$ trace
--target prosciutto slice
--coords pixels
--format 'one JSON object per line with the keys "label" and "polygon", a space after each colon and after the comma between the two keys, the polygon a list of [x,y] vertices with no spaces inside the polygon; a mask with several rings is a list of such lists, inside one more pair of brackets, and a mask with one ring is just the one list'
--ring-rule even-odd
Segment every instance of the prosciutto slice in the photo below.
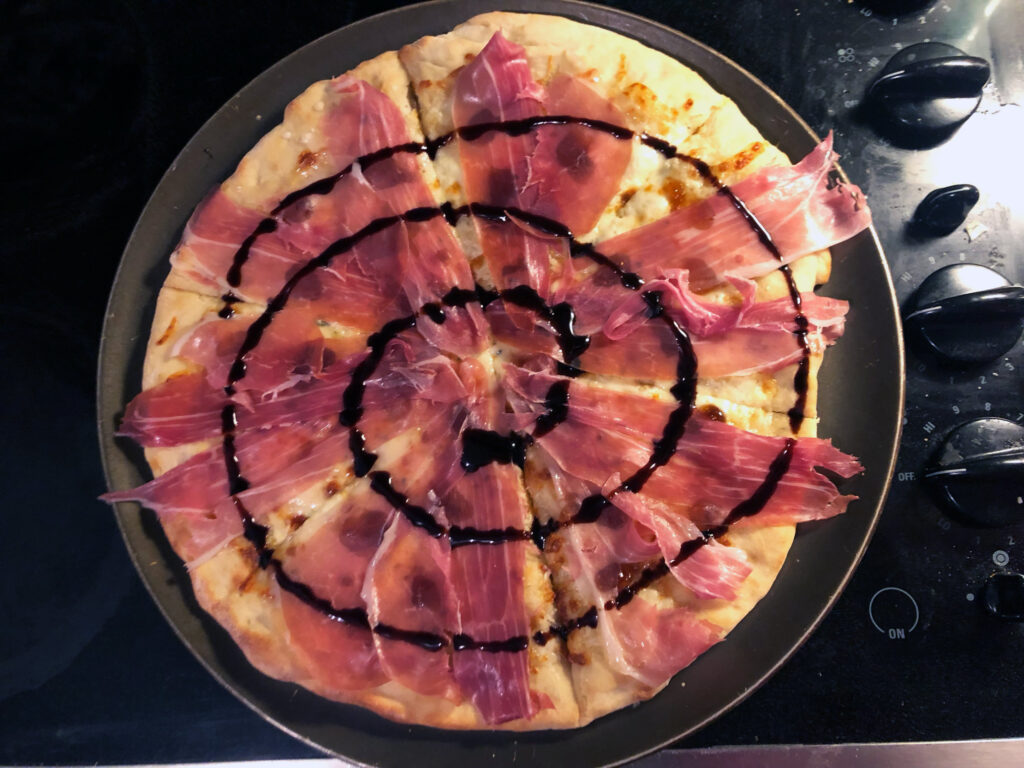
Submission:
{"label": "prosciutto slice", "polygon": [[[493,546],[464,546],[453,550],[451,560],[452,582],[457,600],[460,631],[478,642],[503,642],[515,637],[526,638],[530,633],[524,602],[523,573],[526,543],[519,541]],[[515,719],[531,717],[539,708],[529,688],[529,673],[526,652],[491,652],[487,650],[470,649],[457,652],[454,657],[454,674],[462,690],[478,709],[487,722],[496,724]],[[519,492],[519,476],[515,467],[491,464],[459,479],[445,498],[445,507],[453,524],[485,530],[509,527],[521,528],[528,512]]]}
{"label": "prosciutto slice", "polygon": [[736,595],[736,589],[746,578],[751,570],[744,552],[712,540],[678,563],[673,562],[684,544],[703,537],[699,528],[689,519],[656,500],[641,494],[615,490],[619,483],[615,476],[606,487],[612,502],[635,521],[642,523],[653,532],[661,555],[677,580],[700,598],[733,600]]}
{"label": "prosciutto slice", "polygon": [[127,404],[123,419],[116,435],[132,439],[143,446],[175,446],[197,441],[218,434],[221,428],[221,412],[229,400],[222,390],[215,389],[201,373],[188,373],[171,377],[160,384],[140,393]]}
{"label": "prosciutto slice", "polygon": [[[362,593],[372,626],[382,624],[407,632],[420,632],[446,639],[458,620],[450,573],[450,550],[445,542],[416,529],[403,516],[398,516],[386,532],[368,570]],[[430,649],[377,632],[374,639],[382,667],[389,677],[424,695],[438,695],[458,702],[462,697],[453,675],[450,646]],[[440,524],[446,523],[441,509],[435,508],[430,512]]]}
{"label": "prosciutto slice", "polygon": [[[633,143],[581,125],[563,126],[543,126],[537,129],[537,145],[530,162],[530,173],[520,197],[525,209],[562,223],[578,236],[592,229],[618,190],[620,180],[630,160]],[[565,115],[617,125],[625,125],[625,117],[613,104],[602,97],[581,79],[558,74],[547,87],[543,99],[543,111],[549,115]]]}
{"label": "prosciutto slice", "polygon": [[[756,303],[753,283],[743,278],[730,278],[741,298],[740,304],[726,305],[703,300],[691,290],[688,272],[670,269],[667,277],[646,283],[642,293],[627,291],[616,283],[579,282],[571,291],[568,299],[577,311],[577,329],[591,335],[591,345],[581,357],[578,365],[589,372],[656,380],[674,380],[679,350],[670,328],[661,320],[649,318],[649,308],[643,294],[657,291],[668,316],[688,332],[697,360],[699,375],[706,378],[745,375],[761,371],[775,371],[798,361],[804,352],[796,336],[795,307],[788,296]],[[808,337],[813,351],[821,351],[842,335],[848,303],[808,292],[801,294],[802,311],[808,321]],[[545,351],[550,354],[554,345],[553,338]]]}
{"label": "prosciutto slice", "polygon": [[[460,140],[459,149],[467,196],[471,200],[539,215],[560,222],[580,234],[592,228],[615,192],[630,157],[631,144],[580,126],[547,126],[516,137],[495,131],[474,140]],[[566,114],[621,124],[623,118],[617,109],[576,78],[557,77],[546,90],[534,81],[522,47],[509,42],[498,32],[458,77],[453,96],[453,122],[459,127],[529,118],[547,114]],[[544,298],[553,297],[552,278],[570,270],[567,243],[526,226],[491,223],[477,219],[477,227],[489,272],[499,289],[528,284]],[[514,306],[508,312],[517,328],[528,329],[532,320],[524,310]]]}
{"label": "prosciutto slice", "polygon": [[[451,578],[457,605],[459,631],[478,643],[501,643],[512,638],[526,638],[530,633],[524,601],[525,541],[515,541],[493,546],[475,545],[457,547],[451,554]],[[495,724],[532,716],[543,704],[529,689],[529,673],[526,652],[494,652],[483,649],[472,648],[455,652],[453,666],[456,681],[487,722]],[[485,530],[511,528],[522,529],[529,515],[520,486],[519,470],[512,464],[490,463],[471,472],[462,472],[441,499],[452,526]],[[469,423],[473,428],[490,429],[501,423],[502,404],[493,391],[485,371],[477,361],[465,361],[460,372],[467,389],[471,412]]]}
{"label": "prosciutto slice", "polygon": [[280,600],[290,646],[316,688],[328,695],[376,687],[387,682],[388,678],[381,666],[372,635],[364,626],[342,623],[277,586],[276,591]]}
{"label": "prosciutto slice", "polygon": [[[722,524],[732,509],[749,499],[769,475],[769,467],[785,446],[784,439],[753,434],[724,423],[714,421],[696,414],[674,459],[654,475],[644,489],[644,493],[672,507],[686,499],[686,513],[700,527]],[[739,520],[736,525],[769,525],[790,524],[826,518],[842,513],[856,496],[840,494],[831,480],[818,470],[822,469],[847,479],[864,470],[857,460],[833,447],[830,440],[815,438],[801,438],[795,444],[788,469],[763,509],[753,517]]]}
{"label": "prosciutto slice", "polygon": [[233,292],[241,298],[262,303],[275,294],[280,287],[305,261],[306,255],[281,238],[278,233],[266,233],[256,238],[251,245],[242,286],[231,286],[226,277],[241,246],[257,229],[269,211],[247,208],[232,201],[223,188],[217,188],[194,211],[186,226],[181,243],[171,258],[172,272],[183,276],[215,295]]}
{"label": "prosciutto slice", "polygon": [[[306,303],[294,302],[275,314],[257,346],[244,356],[245,376],[234,385],[236,390],[253,392],[260,395],[273,393],[322,373],[328,360],[326,343],[317,323],[318,313]],[[228,383],[229,373],[255,316],[236,316],[226,320],[216,316],[201,323],[177,345],[175,353],[204,367],[211,387],[222,388]]]}
{"label": "prosciutto slice", "polygon": [[[365,608],[362,591],[371,563],[395,517],[395,511],[365,483],[358,483],[346,496],[342,505],[331,512],[316,517],[298,534],[300,541],[281,554],[282,569],[292,581],[306,585],[318,599],[327,601],[336,611]],[[286,592],[281,593],[291,640],[305,660],[308,671],[319,684],[328,690],[357,690],[382,684],[389,678],[381,665],[372,634],[364,627],[348,625],[332,619]]]}
{"label": "prosciutto slice", "polygon": [[[223,448],[218,446],[201,453],[138,488],[105,494],[102,498],[107,502],[137,501],[156,512],[173,540],[180,556],[189,564],[203,559],[242,532],[240,512],[230,500]],[[236,448],[239,463],[253,487],[241,496],[249,511],[258,514],[276,501],[280,504],[298,494],[308,476],[301,472],[296,478],[296,467],[316,444],[314,435],[307,429],[289,428],[256,432],[239,439]],[[336,461],[344,461],[344,455],[331,451]]]}
{"label": "prosciutto slice", "polygon": [[617,672],[652,687],[660,686],[719,639],[722,630],[709,622],[696,619],[687,607],[659,609],[638,595],[620,608],[605,608],[606,602],[614,599],[621,588],[631,582],[642,571],[642,567],[633,568],[609,567],[614,558],[597,526],[574,526],[562,535],[563,546],[560,551],[566,554],[567,567],[582,600],[598,607],[597,631],[609,661]]}
{"label": "prosciutto slice", "polygon": [[[572,475],[542,447],[535,448],[535,460],[541,464],[555,494],[562,502],[561,520],[569,519],[578,511],[586,497],[602,491],[613,506],[605,508],[596,522],[586,525],[595,529],[586,535],[600,538],[600,543],[591,542],[583,550],[603,586],[619,582],[622,573],[630,571],[631,564],[648,562],[660,555],[667,562],[678,581],[702,598],[734,598],[736,588],[750,573],[744,552],[712,541],[677,564],[672,563],[685,542],[704,537],[701,531],[689,518],[655,498],[617,489],[623,478],[616,473],[609,477],[602,488]],[[537,377],[545,382],[554,377]]]}
{"label": "prosciutto slice", "polygon": [[[687,269],[690,274],[690,287],[697,291],[706,290],[732,276],[753,278],[778,269],[779,261],[763,245],[749,223],[725,194],[717,194],[694,206],[681,208],[658,220],[600,243],[597,249],[624,268],[653,278],[671,269]],[[831,134],[796,166],[765,168],[733,186],[732,190],[770,234],[785,263],[848,239],[868,227],[871,219],[860,190],[852,185],[832,184],[827,176],[836,159]]]}
{"label": "prosciutto slice", "polygon": [[[507,41],[500,33],[496,33],[480,53],[460,73],[455,84],[452,109],[455,126],[460,128],[479,124],[522,119],[542,114],[544,91],[533,79],[523,49]],[[530,181],[530,159],[536,149],[538,137],[534,132],[513,136],[495,132],[474,141],[459,141],[459,150],[468,200],[523,209],[522,191]],[[477,220],[477,227],[486,260],[495,283],[502,288],[529,284],[546,297],[549,287],[548,245],[559,248],[559,242],[534,235],[525,230]]]}
{"label": "prosciutto slice", "polygon": [[[732,509],[753,496],[768,475],[769,467],[786,445],[785,438],[757,435],[705,417],[698,412],[691,416],[672,460],[655,471],[643,488],[643,496],[659,501],[675,514],[682,514],[702,528],[722,523]],[[568,419],[537,440],[564,471],[603,488],[613,476],[626,477],[647,462],[676,403],[670,399],[660,399],[605,388],[575,380],[570,384]],[[818,519],[841,513],[854,497],[841,495],[833,483],[816,469],[822,468],[846,478],[863,471],[859,463],[820,438],[802,438],[796,443],[788,469],[761,512],[737,524],[772,525]],[[509,367],[506,374],[513,394],[512,405],[517,412],[538,415],[545,411],[544,398],[553,376]],[[579,445],[595,445],[594,451],[580,452]]]}

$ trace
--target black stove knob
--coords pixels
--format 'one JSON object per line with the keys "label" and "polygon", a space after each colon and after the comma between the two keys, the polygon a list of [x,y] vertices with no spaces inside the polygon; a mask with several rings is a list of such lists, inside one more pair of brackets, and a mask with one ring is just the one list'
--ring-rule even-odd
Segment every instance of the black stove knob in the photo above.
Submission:
{"label": "black stove knob", "polygon": [[988,527],[995,527],[1024,522],[1024,426],[1002,418],[983,418],[968,422],[955,429],[944,441],[935,459],[924,471],[924,480],[937,499],[947,510],[972,523]]}
{"label": "black stove knob", "polygon": [[1024,575],[1017,573],[996,573],[989,577],[983,589],[983,603],[988,611],[999,618],[1015,621],[1024,621]]}
{"label": "black stove knob", "polygon": [[911,343],[938,356],[945,362],[974,364],[997,358],[1011,349],[1017,342],[1024,327],[1024,287],[1012,284],[998,273],[984,266],[972,264],[954,264],[938,270],[925,279],[904,307],[904,328]]}
{"label": "black stove knob", "polygon": [[911,222],[911,229],[915,234],[935,236],[942,236],[950,234],[962,224],[970,211],[977,203],[981,195],[975,186],[968,184],[957,184],[934,190],[927,195],[918,206]]}
{"label": "black stove knob", "polygon": [[894,140],[914,146],[923,146],[950,136],[979,107],[983,88],[990,76],[990,65],[985,59],[969,56],[959,49],[943,43],[928,42],[911,45],[895,54],[868,89],[866,101],[875,114],[877,127]]}

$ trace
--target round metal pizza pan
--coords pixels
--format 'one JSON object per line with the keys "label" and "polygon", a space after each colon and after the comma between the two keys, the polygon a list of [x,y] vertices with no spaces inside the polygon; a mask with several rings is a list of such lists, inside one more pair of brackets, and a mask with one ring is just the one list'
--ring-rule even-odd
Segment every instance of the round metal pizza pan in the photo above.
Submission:
{"label": "round metal pizza pan", "polygon": [[[170,548],[154,515],[133,504],[119,504],[116,514],[127,545],[145,584],[176,632],[215,677],[266,719],[304,741],[356,763],[375,766],[546,765],[602,766],[623,763],[690,734],[748,696],[796,650],[830,609],[862,556],[882,508],[896,456],[903,411],[903,345],[892,282],[874,229],[833,249],[833,276],[824,293],[849,299],[852,307],[845,336],[829,355],[820,377],[821,433],[861,459],[867,471],[842,487],[860,497],[842,517],[800,528],[789,557],[772,590],[725,640],[684,670],[655,699],[617,712],[576,731],[523,733],[451,732],[395,724],[361,709],[329,702],[296,686],[268,678],[251,667],[225,631],[197,606],[184,567]],[[329,34],[301,48],[260,75],[219,110],[190,141],[161,180],[140,217],[125,250],[110,298],[99,362],[98,413],[102,454],[110,488],[135,487],[150,476],[140,449],[112,435],[127,401],[139,391],[145,346],[157,294],[168,270],[167,257],[179,239],[187,217],[209,189],[231,173],[243,154],[278,121],[286,104],[314,81],[336,75],[385,50],[395,49],[424,35],[442,33],[478,13],[496,9],[557,14],[617,31],[673,56],[700,72],[715,88],[734,99],[763,135],[792,157],[803,157],[818,141],[807,125],[755,77],[708,47],[669,28],[624,12],[569,0],[437,0],[371,17]]]}

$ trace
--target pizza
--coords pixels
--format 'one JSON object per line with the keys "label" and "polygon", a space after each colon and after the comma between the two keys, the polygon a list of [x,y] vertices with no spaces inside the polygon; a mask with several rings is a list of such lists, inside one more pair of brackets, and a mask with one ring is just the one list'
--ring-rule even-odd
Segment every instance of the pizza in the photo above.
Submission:
{"label": "pizza", "polygon": [[869,227],[871,217],[858,189],[837,179],[830,137],[795,164],[760,135],[735,104],[681,63],[611,31],[552,16],[490,12],[309,87],[190,217],[158,298],[138,395],[126,407],[119,433],[143,445],[155,479],[138,488],[109,493],[110,502],[137,501],[156,513],[173,548],[187,565],[196,597],[263,673],[400,721],[453,729],[569,729],[656,694],[674,675],[727,634],[766,593],[786,559],[797,523],[841,514],[851,500],[832,481],[861,472],[858,461],[816,436],[817,371],[826,348],[841,335],[848,304],[813,292],[829,278],[829,247]]}

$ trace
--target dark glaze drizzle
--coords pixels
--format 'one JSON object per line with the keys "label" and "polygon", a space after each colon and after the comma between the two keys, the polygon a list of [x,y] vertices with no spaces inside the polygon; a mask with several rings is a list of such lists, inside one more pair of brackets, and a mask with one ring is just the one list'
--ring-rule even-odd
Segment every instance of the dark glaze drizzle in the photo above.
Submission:
{"label": "dark glaze drizzle", "polygon": [[230,292],[224,294],[221,298],[224,304],[217,314],[220,318],[227,319],[233,317],[235,313],[233,305],[241,300],[239,297]]}
{"label": "dark glaze drizzle", "polygon": [[372,468],[377,459],[376,455],[366,450],[364,435],[356,426],[363,413],[362,400],[365,390],[366,382],[373,373],[383,357],[388,343],[404,331],[415,327],[417,316],[411,315],[390,321],[379,331],[371,335],[368,340],[369,353],[354,370],[350,382],[344,391],[342,399],[343,407],[339,415],[339,421],[342,426],[350,427],[349,446],[353,456],[354,471],[357,477],[365,476]]}
{"label": "dark glaze drizzle", "polygon": [[[504,223],[516,218],[546,234],[569,239],[572,257],[584,256],[613,271],[626,289],[637,291],[644,285],[638,274],[629,272],[590,245],[577,242],[563,224],[522,210],[472,203],[456,208],[447,203],[437,207],[422,207],[372,221],[359,232],[338,240],[297,271],[250,327],[231,367],[225,392],[234,394],[234,384],[246,375],[245,356],[258,345],[273,316],[284,307],[295,286],[308,275],[372,235],[402,221],[423,222],[442,216],[452,226],[465,214]],[[523,120],[467,126],[428,142],[390,146],[360,158],[341,171],[286,196],[239,247],[226,278],[232,288],[241,285],[242,269],[258,236],[276,231],[278,214],[306,196],[328,194],[343,176],[400,153],[427,153],[431,158],[456,135],[470,142],[494,130],[517,136],[541,125],[582,125],[626,141],[637,135],[634,131],[600,121],[568,116],[541,116]],[[383,637],[410,643],[437,652],[449,644],[442,635],[403,630],[382,624],[371,625],[364,609],[337,609],[306,586],[291,579],[266,544],[268,529],[254,521],[237,495],[250,487],[241,474],[234,443],[235,407],[230,403],[221,414],[225,462],[233,501],[242,518],[244,535],[258,549],[260,568],[271,567],[281,588],[335,620],[369,629]],[[602,495],[589,496],[569,521],[535,522],[529,531],[510,529],[483,532],[468,527],[446,530],[425,510],[394,489],[388,472],[375,472],[370,487],[432,537],[449,536],[452,546],[473,543],[491,544],[531,538],[542,550],[549,535],[567,524],[595,521],[610,502]],[[696,360],[687,333],[665,314],[659,291],[644,293],[651,318],[660,317],[669,325],[680,351],[676,383],[671,390],[680,405],[671,415],[649,461],[621,485],[617,492],[639,492],[654,471],[672,458],[693,409],[696,389]],[[463,306],[474,300],[485,306],[497,297],[538,312],[555,329],[563,355],[562,370],[577,371],[573,363],[589,347],[590,338],[575,334],[573,308],[564,302],[551,308],[527,285],[496,293],[473,289],[454,288],[442,299],[446,306]],[[723,524],[684,544],[675,558],[646,569],[603,607],[608,610],[626,605],[637,592],[728,529],[730,522],[763,509],[788,468],[795,442],[790,438],[756,493],[732,511]],[[350,428],[350,441],[357,477],[369,473],[377,457],[365,449],[365,438],[356,426],[361,414],[366,380],[379,363],[390,340],[416,324],[415,314],[392,321],[369,339],[369,354],[358,366],[344,396],[339,422]],[[470,472],[491,461],[524,463],[525,437],[478,430],[470,439],[471,451],[463,453],[463,466]],[[770,235],[746,206],[701,160],[682,154],[666,141],[641,133],[639,141],[667,158],[682,157],[732,202],[751,226],[764,246],[781,262],[782,258]],[[810,351],[799,291],[788,265],[782,265],[796,312],[797,335],[805,352],[795,379],[798,401],[789,414],[794,433],[801,423],[807,394]],[[543,436],[568,416],[568,381],[559,381],[549,390],[537,428]],[[527,649],[529,639],[522,635],[500,641],[476,641],[464,634],[455,634],[450,645],[455,651],[516,652]],[[533,636],[539,645],[556,635],[565,640],[574,629],[597,626],[598,610],[595,606],[576,619]],[[431,302],[420,311],[437,324],[445,322],[444,309]],[[237,297],[228,292],[220,316],[231,317]]]}
{"label": "dark glaze drizzle", "polygon": [[228,284],[233,288],[240,287],[242,276],[242,268],[248,259],[252,247],[256,239],[261,235],[275,232],[279,223],[273,216],[262,219],[255,229],[242,243],[235,255],[226,277]]}
{"label": "dark glaze drizzle", "polygon": [[[791,430],[794,434],[798,431],[804,419],[809,386],[810,357],[811,351],[808,339],[808,320],[802,312],[802,298],[789,264],[781,264],[779,270],[784,275],[792,303],[796,312],[794,318],[797,329],[794,333],[802,350],[802,356],[794,380],[794,388],[797,394],[797,399],[794,405],[788,412]],[[768,231],[740,198],[726,185],[722,184],[704,161],[688,156],[683,156],[690,165],[695,168],[700,176],[728,198],[736,210],[742,215],[766,250],[779,262],[783,262],[783,256]]]}
{"label": "dark glaze drizzle", "polygon": [[538,438],[542,437],[568,418],[569,410],[569,381],[563,379],[553,383],[546,394],[544,405],[546,411],[538,417],[535,423],[533,437]]}
{"label": "dark glaze drizzle", "polygon": [[670,415],[663,429],[663,434],[654,444],[654,450],[648,462],[621,484],[620,490],[638,493],[657,468],[663,466],[672,458],[685,431],[686,424],[694,410],[697,384],[697,360],[687,333],[664,312],[661,293],[657,291],[648,291],[642,295],[648,306],[649,317],[662,319],[670,329],[679,352],[676,375],[677,379],[670,391],[679,404]]}
{"label": "dark glaze drizzle", "polygon": [[452,646],[454,651],[482,651],[490,653],[507,652],[522,652],[528,648],[529,639],[526,635],[512,637],[504,640],[488,641],[477,641],[465,634],[456,634],[453,638]]}
{"label": "dark glaze drizzle", "polygon": [[531,286],[521,285],[499,292],[504,301],[529,309],[549,323],[555,331],[565,364],[574,367],[579,357],[589,348],[591,341],[589,336],[574,333],[575,311],[566,301],[549,307],[542,297]]}
{"label": "dark glaze drizzle", "polygon": [[464,429],[462,436],[463,449],[460,465],[469,474],[491,463],[513,464],[521,469],[525,466],[525,455],[527,447],[532,443],[532,437],[512,431],[506,436],[495,431],[472,428]]}
{"label": "dark glaze drizzle", "polygon": [[448,532],[443,526],[439,524],[429,512],[424,508],[410,503],[407,497],[393,488],[390,473],[382,471],[372,472],[371,479],[371,489],[383,497],[393,507],[401,512],[411,524],[421,529],[427,534],[434,538],[440,538]]}
{"label": "dark glaze drizzle", "polygon": [[583,628],[596,628],[598,624],[598,610],[596,606],[592,606],[589,610],[580,616],[561,625],[552,625],[548,630],[536,632],[533,636],[533,641],[537,644],[543,646],[554,637],[558,637],[565,642],[573,631]]}

